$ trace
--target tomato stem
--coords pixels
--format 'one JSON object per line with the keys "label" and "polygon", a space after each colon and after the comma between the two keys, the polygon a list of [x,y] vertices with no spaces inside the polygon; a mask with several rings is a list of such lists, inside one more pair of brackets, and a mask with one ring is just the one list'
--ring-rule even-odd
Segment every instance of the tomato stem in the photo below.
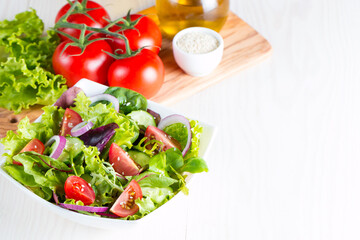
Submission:
{"label": "tomato stem", "polygon": [[[85,0],[80,3],[79,1],[71,2],[71,6],[69,10],[64,14],[54,26],[53,29],[58,33],[68,38],[74,42],[74,44],[69,44],[66,46],[74,45],[72,46],[77,46],[81,48],[83,52],[87,45],[91,44],[92,42],[105,39],[103,38],[97,38],[89,42],[89,37],[93,35],[93,33],[86,34],[87,30],[105,35],[113,36],[124,40],[126,52],[125,54],[128,56],[131,56],[137,53],[132,51],[128,40],[123,34],[119,33],[119,32],[124,30],[122,28],[117,32],[113,32],[108,30],[115,25],[119,26],[118,22],[123,21],[121,22],[126,22],[125,25],[129,26],[129,22],[122,18],[117,19],[113,21],[108,20],[109,24],[102,28],[90,27],[84,24],[79,24],[71,23],[67,21],[68,17],[72,14],[80,13],[85,15],[93,20],[95,20],[86,12],[93,9],[87,9],[86,6],[87,0]],[[68,34],[61,31],[64,28],[70,28],[77,29],[81,31],[79,38],[73,37]],[[128,17],[130,13],[130,9],[128,15]]]}

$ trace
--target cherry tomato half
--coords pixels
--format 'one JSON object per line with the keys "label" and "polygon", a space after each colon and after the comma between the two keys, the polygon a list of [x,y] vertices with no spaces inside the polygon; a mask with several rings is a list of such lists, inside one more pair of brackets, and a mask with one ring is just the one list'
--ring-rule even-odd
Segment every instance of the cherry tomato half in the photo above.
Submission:
{"label": "cherry tomato half", "polygon": [[124,176],[133,176],[139,173],[139,168],[135,162],[131,158],[127,152],[126,152],[119,146],[115,143],[111,143],[113,144],[110,146],[109,155],[109,162],[113,167],[116,172]]}
{"label": "cherry tomato half", "polygon": [[163,63],[158,55],[151,51],[147,49],[143,49],[142,51],[134,56],[122,59],[117,60],[113,63],[111,65],[108,71],[108,80],[109,86],[113,87],[117,86],[127,88],[138,92],[147,98],[151,98],[153,96],[158,92],[162,85],[164,81],[164,67]]}
{"label": "cherry tomato half", "polygon": [[72,87],[74,85],[82,78],[86,78],[93,81],[98,83],[105,84],[107,79],[107,73],[110,66],[114,59],[106,53],[104,51],[112,53],[112,49],[105,40],[99,40],[87,45],[83,53],[81,55],[81,48],[74,46],[69,46],[63,51],[64,48],[67,43],[66,41],[59,44],[55,50],[52,60],[54,70],[56,74],[61,74],[66,78],[68,87]]}
{"label": "cherry tomato half", "polygon": [[[40,154],[43,154],[45,147],[43,143],[39,140],[35,138],[36,139],[33,139],[29,142],[27,144],[19,153],[32,151]],[[15,164],[21,166],[23,164],[17,161],[13,160],[13,164]]]}
{"label": "cherry tomato half", "polygon": [[[143,17],[139,21],[134,27],[136,29],[128,29],[119,32],[122,34],[128,39],[131,50],[136,50],[142,48],[140,47],[145,47],[150,50],[157,54],[159,53],[161,47],[162,41],[162,37],[160,28],[157,25],[152,19],[146,16],[138,14],[131,14],[130,17],[131,21],[134,21],[141,17]],[[124,40],[116,37],[108,36],[110,38],[108,42],[113,49],[113,50],[120,49],[125,53],[125,44]],[[121,28],[118,26],[112,26],[109,30],[113,32],[118,32]],[[119,24],[123,23],[120,20]],[[123,18],[126,19],[126,17]]]}
{"label": "cherry tomato half", "polygon": [[176,148],[180,150],[181,150],[181,146],[179,142],[175,139],[170,136],[160,129],[156,127],[149,125],[146,130],[144,135],[149,139],[154,139],[163,143],[164,145],[162,150],[165,151],[171,148]]}
{"label": "cherry tomato half", "polygon": [[[79,13],[70,15],[67,19],[68,22],[78,24],[84,24],[90,27],[103,28],[109,23],[104,19],[110,19],[109,15],[103,6],[93,1],[87,1],[86,7],[92,10],[86,12],[91,18],[83,14]],[[81,30],[70,28],[63,28],[59,30],[68,34],[76,38],[79,38]],[[61,17],[66,14],[66,13],[71,7],[69,3],[63,6],[59,11],[55,19],[55,23],[58,22]],[[58,34],[62,41],[69,40],[65,35]],[[86,35],[91,31],[86,31]],[[82,3],[82,0],[78,1]]]}
{"label": "cherry tomato half", "polygon": [[139,209],[138,205],[135,203],[135,199],[139,199],[138,198],[142,199],[142,192],[141,188],[138,183],[134,180],[133,179],[125,189],[124,191],[115,202],[113,206],[111,207],[110,211],[120,217],[125,217],[130,216],[135,214]]}
{"label": "cherry tomato half", "polygon": [[77,201],[81,201],[85,204],[83,205],[88,205],[92,204],[95,200],[95,193],[90,184],[83,179],[77,176],[73,175],[69,176],[65,182],[64,188],[66,196],[66,198],[73,199]]}
{"label": "cherry tomato half", "polygon": [[62,122],[60,131],[60,135],[63,136],[71,135],[71,129],[83,121],[80,115],[75,111],[69,108],[68,107],[65,111]]}

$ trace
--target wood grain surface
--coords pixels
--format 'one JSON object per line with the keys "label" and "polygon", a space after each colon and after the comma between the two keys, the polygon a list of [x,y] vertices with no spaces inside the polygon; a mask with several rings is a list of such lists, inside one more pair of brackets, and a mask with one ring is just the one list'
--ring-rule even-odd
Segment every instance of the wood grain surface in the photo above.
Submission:
{"label": "wood grain surface", "polygon": [[[163,39],[162,48],[159,55],[163,62],[165,67],[165,78],[163,86],[157,94],[151,100],[162,104],[169,105],[177,102],[221,81],[225,80],[245,68],[261,61],[271,54],[271,47],[267,40],[254,29],[233,13],[230,11],[228,19],[220,33],[224,40],[224,49],[223,58],[220,64],[210,75],[203,77],[193,77],[184,73],[177,65],[174,59],[172,51],[171,40],[167,39]],[[17,115],[15,115],[10,111],[0,108],[0,138],[5,137],[7,130],[16,130],[18,121],[27,116],[32,122],[41,115],[42,111],[40,107],[36,106],[28,110],[24,111]],[[141,11],[141,13],[146,14],[157,21],[155,6]]]}
{"label": "wood grain surface", "polygon": [[[210,74],[204,77],[193,77],[184,73],[177,65],[173,56],[170,39],[164,39],[161,51],[159,55],[163,61],[165,66],[165,80],[163,85],[159,92],[150,100],[167,105],[175,103],[219,82],[224,80],[237,73],[247,67],[257,63],[263,60],[271,54],[271,47],[267,40],[235,14],[231,11],[224,26],[220,32],[224,40],[224,51],[222,60],[219,66]],[[156,15],[155,7],[145,10],[141,12],[147,14],[158,22]]]}

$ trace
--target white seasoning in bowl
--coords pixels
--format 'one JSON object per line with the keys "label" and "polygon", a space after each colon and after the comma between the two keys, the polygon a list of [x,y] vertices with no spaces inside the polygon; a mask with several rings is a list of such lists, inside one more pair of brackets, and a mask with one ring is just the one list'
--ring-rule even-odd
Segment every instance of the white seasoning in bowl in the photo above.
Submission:
{"label": "white seasoning in bowl", "polygon": [[188,53],[195,54],[201,54],[210,52],[216,49],[219,45],[219,41],[213,36],[209,34],[202,32],[197,32],[193,31],[195,32],[189,32],[180,37],[176,43],[179,48],[184,51]]}

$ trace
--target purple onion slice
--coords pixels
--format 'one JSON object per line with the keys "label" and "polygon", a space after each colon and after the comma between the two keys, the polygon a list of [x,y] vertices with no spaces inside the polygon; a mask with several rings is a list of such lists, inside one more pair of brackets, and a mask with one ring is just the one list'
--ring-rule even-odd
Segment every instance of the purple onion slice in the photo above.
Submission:
{"label": "purple onion slice", "polygon": [[163,130],[168,126],[177,123],[181,123],[185,125],[187,129],[188,136],[187,138],[187,142],[183,150],[182,151],[182,155],[185,156],[189,149],[190,149],[192,137],[191,126],[189,120],[183,116],[178,114],[174,114],[166,117],[161,120],[158,126],[159,129]]}
{"label": "purple onion slice", "polygon": [[60,156],[64,149],[66,144],[66,138],[63,136],[56,135],[52,137],[46,142],[45,147],[47,147],[54,143],[55,141],[55,148],[51,154],[50,153],[50,157],[56,159]]}
{"label": "purple onion slice", "polygon": [[94,125],[91,121],[83,121],[71,129],[71,134],[72,136],[77,137],[82,135],[90,130]]}
{"label": "purple onion slice", "polygon": [[161,120],[161,118],[160,114],[150,109],[147,109],[147,112],[153,116],[155,121],[156,125],[157,126]]}
{"label": "purple onion slice", "polygon": [[117,98],[109,94],[100,94],[90,97],[90,101],[93,103],[100,101],[106,101],[111,102],[113,107],[114,107],[117,112],[119,112],[119,102]]}
{"label": "purple onion slice", "polygon": [[60,203],[57,205],[59,205],[64,208],[77,211],[83,211],[95,213],[103,213],[107,211],[108,209],[108,207],[101,207],[85,206],[70,204]]}
{"label": "purple onion slice", "polygon": [[74,86],[65,91],[55,103],[54,106],[57,106],[65,109],[69,107],[74,105],[74,100],[79,92],[82,92],[82,89],[78,87]]}
{"label": "purple onion slice", "polygon": [[54,191],[53,192],[53,196],[55,203],[55,204],[67,209],[74,210],[84,211],[88,212],[97,213],[105,213],[108,209],[108,207],[99,207],[85,206],[75,205],[71,204],[59,203],[58,197]]}
{"label": "purple onion slice", "polygon": [[58,197],[54,191],[53,192],[53,197],[56,204],[57,206],[59,203]]}

